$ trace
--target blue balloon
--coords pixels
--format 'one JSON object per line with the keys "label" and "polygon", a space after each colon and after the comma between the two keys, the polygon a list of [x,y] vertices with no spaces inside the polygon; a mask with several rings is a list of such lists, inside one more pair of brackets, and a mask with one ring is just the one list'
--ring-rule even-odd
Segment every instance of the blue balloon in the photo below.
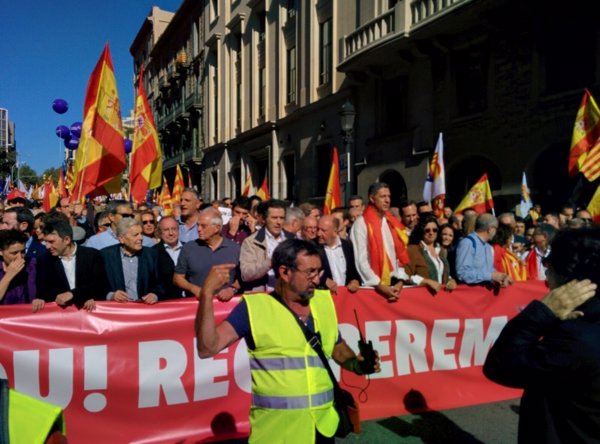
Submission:
{"label": "blue balloon", "polygon": [[74,136],[79,138],[81,135],[82,126],[82,122],[75,122],[71,125],[70,130],[71,132]]}
{"label": "blue balloon", "polygon": [[55,112],[59,114],[63,114],[68,110],[69,106],[67,102],[63,99],[55,99],[52,104],[52,107]]}
{"label": "blue balloon", "polygon": [[75,137],[70,137],[67,139],[65,139],[64,144],[66,148],[72,150],[76,150],[78,147],[79,142],[79,138]]}
{"label": "blue balloon", "polygon": [[127,154],[131,153],[133,145],[133,143],[131,139],[126,138],[125,140],[124,138],[124,145],[125,153]]}
{"label": "blue balloon", "polygon": [[71,133],[68,127],[64,125],[60,125],[56,127],[56,135],[61,138],[64,139],[65,139],[71,136]]}

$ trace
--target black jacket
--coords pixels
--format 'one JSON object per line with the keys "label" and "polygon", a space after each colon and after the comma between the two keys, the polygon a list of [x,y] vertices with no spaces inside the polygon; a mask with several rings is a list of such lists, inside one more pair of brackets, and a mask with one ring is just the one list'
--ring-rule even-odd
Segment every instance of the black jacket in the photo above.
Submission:
{"label": "black jacket", "polygon": [[82,246],[77,246],[75,258],[75,288],[70,288],[64,268],[60,258],[47,252],[37,258],[36,281],[38,296],[48,302],[53,302],[58,294],[69,291],[75,296],[71,302],[80,308],[88,299],[101,300],[106,300],[107,289],[105,273],[102,258],[98,250]]}
{"label": "black jacket", "polygon": [[586,314],[579,319],[560,321],[541,301],[533,301],[518,315],[507,323],[490,352],[484,366],[484,374],[493,381],[510,387],[525,388],[520,407],[519,443],[600,443],[600,300],[597,295],[579,307]]}
{"label": "black jacket", "polygon": [[[341,239],[342,250],[346,261],[346,282],[343,284],[347,286],[350,281],[355,280],[361,282],[361,279],[356,267],[354,253],[352,245],[350,241]],[[321,286],[324,286],[327,279],[332,279],[332,274],[325,250],[323,245],[319,245],[319,253],[321,260],[323,271],[323,275],[320,282]]]}
{"label": "black jacket", "polygon": [[[138,263],[137,289],[139,298],[151,293],[156,294],[159,300],[165,299],[165,291],[159,280],[158,272],[157,251],[152,248],[147,247],[143,247],[140,253]],[[108,286],[108,292],[113,292],[117,290],[126,291],[121,254],[121,245],[118,244],[101,249],[100,252],[104,261]]]}

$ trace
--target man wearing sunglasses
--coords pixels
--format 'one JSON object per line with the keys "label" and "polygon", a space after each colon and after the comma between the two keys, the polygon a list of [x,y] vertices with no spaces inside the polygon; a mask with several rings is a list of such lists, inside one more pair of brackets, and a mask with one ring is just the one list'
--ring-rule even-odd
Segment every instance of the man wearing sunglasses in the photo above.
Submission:
{"label": "man wearing sunglasses", "polygon": [[[119,221],[125,218],[134,218],[134,213],[131,204],[124,200],[114,200],[108,203],[106,210],[108,213],[108,221],[110,222],[110,226],[104,231],[92,236],[86,241],[85,246],[99,250],[109,246],[119,244],[119,241],[116,235],[116,227]],[[143,242],[143,246],[148,247],[152,247],[156,244],[153,240],[144,236]]]}

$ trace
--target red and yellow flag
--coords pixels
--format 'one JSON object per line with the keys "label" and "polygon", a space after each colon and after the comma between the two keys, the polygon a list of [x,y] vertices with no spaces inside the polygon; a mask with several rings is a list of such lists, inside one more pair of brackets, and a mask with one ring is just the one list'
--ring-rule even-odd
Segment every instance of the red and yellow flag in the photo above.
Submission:
{"label": "red and yellow flag", "polygon": [[256,195],[262,199],[264,201],[270,200],[270,196],[267,178],[267,176],[266,175],[261,186],[257,192]]}
{"label": "red and yellow flag", "polygon": [[176,203],[180,202],[185,185],[182,172],[179,163],[176,167],[176,173],[174,182],[173,186],[172,197],[172,201]]}
{"label": "red and yellow flag", "polygon": [[242,196],[249,196],[252,185],[252,176],[253,175],[249,174],[244,185],[244,187],[242,191]]}
{"label": "red and yellow flag", "polygon": [[600,185],[596,190],[587,207],[587,211],[589,212],[592,217],[594,224],[600,224]]}
{"label": "red and yellow flag", "polygon": [[46,181],[44,185],[44,189],[43,193],[44,193],[42,205],[43,210],[47,213],[51,211],[57,204],[59,199],[59,196],[53,181],[50,176]]}
{"label": "red and yellow flag", "polygon": [[487,175],[485,173],[473,186],[468,192],[456,209],[453,212],[458,213],[470,208],[474,210],[478,213],[483,213],[494,209],[492,194]]}
{"label": "red and yellow flag", "polygon": [[106,44],[103,52],[89,79],[86,92],[84,106],[84,117],[79,145],[74,162],[74,173],[76,178],[70,190],[71,194],[77,200],[81,202],[86,195],[103,189],[108,192],[118,192],[120,188],[120,177],[126,166],[122,125],[120,107],[113,67],[108,44]]}
{"label": "red and yellow flag", "polygon": [[338,152],[336,147],[333,148],[332,164],[327,185],[323,214],[331,214],[334,209],[341,206],[340,176]]}
{"label": "red and yellow flag", "polygon": [[57,191],[59,198],[65,198],[69,197],[68,191],[66,187],[65,180],[64,172],[62,168],[59,168],[59,173]]}
{"label": "red and yellow flag", "polygon": [[568,167],[569,173],[572,177],[580,171],[591,181],[590,177],[598,177],[600,174],[594,167],[594,159],[600,159],[600,148],[596,147],[600,134],[600,111],[590,92],[586,89],[576,116],[575,124],[573,130]]}
{"label": "red and yellow flag", "polygon": [[162,153],[151,108],[148,102],[144,86],[143,80],[144,66],[140,69],[135,106],[134,129],[133,145],[131,157],[130,175],[131,181],[131,197],[137,202],[145,201],[148,190],[160,187],[162,174]]}
{"label": "red and yellow flag", "polygon": [[158,198],[158,203],[163,209],[163,216],[170,216],[172,213],[172,198],[168,184],[165,178],[163,176],[163,185],[160,194]]}

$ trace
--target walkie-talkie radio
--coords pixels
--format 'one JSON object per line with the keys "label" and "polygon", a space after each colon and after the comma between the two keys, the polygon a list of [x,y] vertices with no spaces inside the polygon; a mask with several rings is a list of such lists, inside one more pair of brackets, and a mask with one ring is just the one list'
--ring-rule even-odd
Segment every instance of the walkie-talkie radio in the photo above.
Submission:
{"label": "walkie-talkie radio", "polygon": [[361,329],[360,326],[356,310],[354,310],[357,328],[358,328],[360,338],[358,342],[358,345],[360,353],[364,359],[359,365],[364,374],[369,374],[374,373],[375,369],[376,358],[376,354],[373,347],[372,341],[366,342]]}

